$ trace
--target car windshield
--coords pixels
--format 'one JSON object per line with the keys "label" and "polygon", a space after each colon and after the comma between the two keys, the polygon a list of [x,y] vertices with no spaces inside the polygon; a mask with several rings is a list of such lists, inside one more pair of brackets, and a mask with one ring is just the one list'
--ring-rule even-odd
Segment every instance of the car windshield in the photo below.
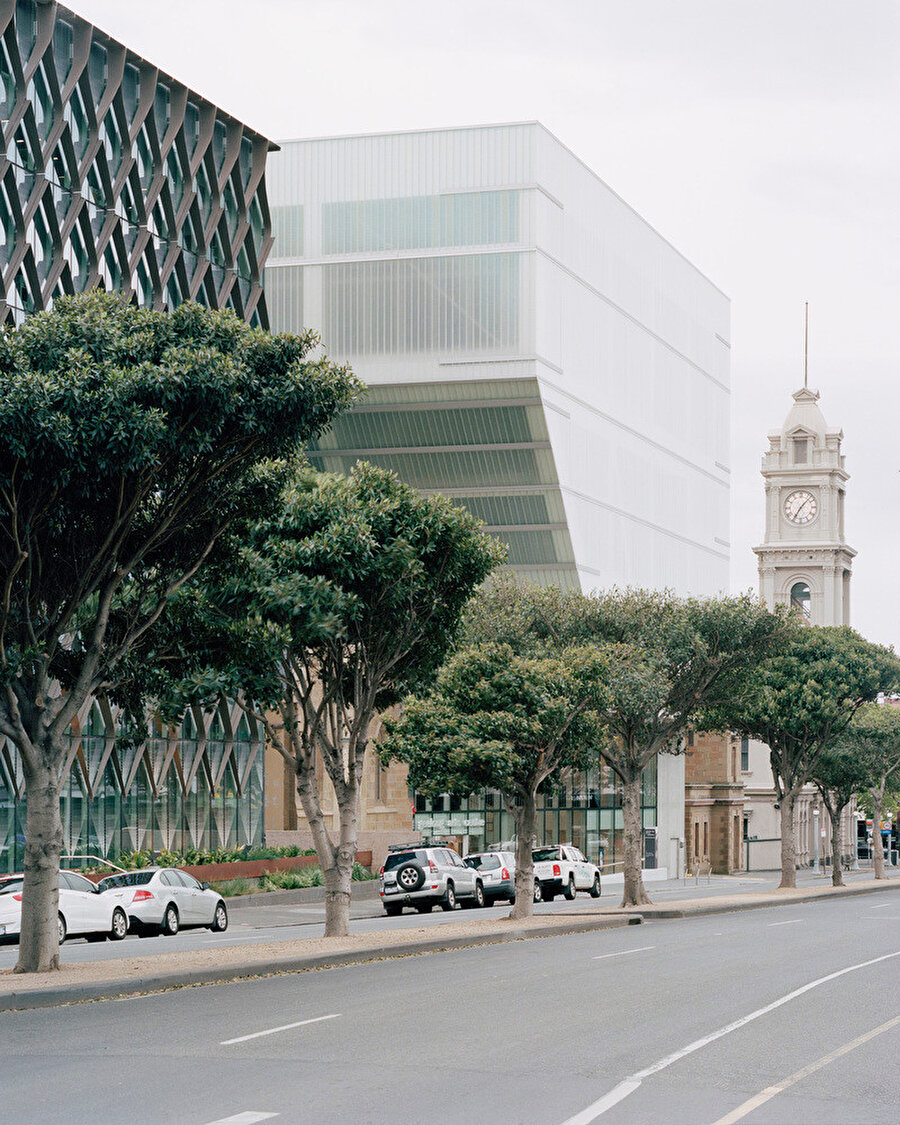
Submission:
{"label": "car windshield", "polygon": [[150,882],[156,872],[151,870],[144,870],[140,871],[127,872],[103,878],[98,885],[100,891],[122,887],[144,885]]}
{"label": "car windshield", "polygon": [[411,860],[418,860],[423,861],[427,858],[426,853],[423,848],[422,850],[412,850],[390,853],[385,862],[384,870],[388,871],[401,865]]}
{"label": "car windshield", "polygon": [[23,881],[20,879],[12,879],[0,884],[0,895],[12,893],[22,889]]}
{"label": "car windshield", "polygon": [[560,859],[560,849],[557,845],[552,847],[539,848],[533,850],[533,861],[538,862],[554,860]]}
{"label": "car windshield", "polygon": [[494,855],[474,855],[467,857],[466,862],[467,865],[477,870],[492,870],[501,867],[500,859]]}

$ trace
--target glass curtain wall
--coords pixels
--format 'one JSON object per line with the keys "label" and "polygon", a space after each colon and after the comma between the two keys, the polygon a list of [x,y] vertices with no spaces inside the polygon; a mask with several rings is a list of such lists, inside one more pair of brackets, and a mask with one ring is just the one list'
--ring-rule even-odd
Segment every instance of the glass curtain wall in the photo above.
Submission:
{"label": "glass curtain wall", "polygon": [[[555,791],[539,794],[536,830],[537,843],[570,843],[579,848],[591,861],[602,865],[609,874],[622,868],[624,829],[621,785],[606,765],[599,761],[594,768],[583,771],[567,771]],[[513,817],[504,807],[500,794],[490,790],[464,798],[446,796],[430,801],[418,794],[414,796],[416,811],[413,825],[427,839],[452,839],[467,852],[510,846],[516,837]],[[653,759],[644,772],[642,782],[642,821],[644,828],[657,825],[657,760]]]}
{"label": "glass curtain wall", "polygon": [[[209,733],[200,739],[194,715],[189,713],[178,728],[164,728],[154,720],[144,742],[136,746],[119,731],[117,721],[94,704],[80,732],[73,730],[68,737],[73,761],[62,784],[60,802],[65,854],[114,859],[126,851],[251,846],[263,843],[264,781],[263,736],[241,715],[232,737],[226,736],[220,712],[199,715]],[[0,873],[21,870],[24,860],[25,802],[20,763],[15,749],[7,742],[0,746]],[[221,778],[216,784],[209,747]],[[82,866],[75,859],[63,866]]]}

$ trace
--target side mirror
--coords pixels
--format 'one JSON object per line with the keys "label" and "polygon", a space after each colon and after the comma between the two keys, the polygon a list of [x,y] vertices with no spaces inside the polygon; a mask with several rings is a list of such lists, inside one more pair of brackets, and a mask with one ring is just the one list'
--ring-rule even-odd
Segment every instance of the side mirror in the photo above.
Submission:
{"label": "side mirror", "polygon": [[205,881],[201,883],[201,889],[205,891],[210,889],[210,883]]}

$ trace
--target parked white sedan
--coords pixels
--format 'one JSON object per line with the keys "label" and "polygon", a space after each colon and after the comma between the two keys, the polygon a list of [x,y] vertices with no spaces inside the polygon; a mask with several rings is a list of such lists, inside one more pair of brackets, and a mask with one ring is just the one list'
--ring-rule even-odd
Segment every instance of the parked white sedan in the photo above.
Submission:
{"label": "parked white sedan", "polygon": [[129,928],[143,937],[161,933],[171,936],[177,934],[180,928],[202,926],[220,932],[227,929],[228,919],[226,908],[221,896],[186,872],[175,868],[149,867],[104,877],[98,885],[102,897],[116,902],[127,912]]}
{"label": "parked white sedan", "polygon": [[[120,904],[102,895],[95,884],[83,876],[70,871],[59,871],[59,937],[60,945],[67,937],[84,936],[90,941],[119,940],[124,938],[128,930],[127,913]],[[22,876],[4,881],[0,887],[0,940],[18,941],[21,928]]]}

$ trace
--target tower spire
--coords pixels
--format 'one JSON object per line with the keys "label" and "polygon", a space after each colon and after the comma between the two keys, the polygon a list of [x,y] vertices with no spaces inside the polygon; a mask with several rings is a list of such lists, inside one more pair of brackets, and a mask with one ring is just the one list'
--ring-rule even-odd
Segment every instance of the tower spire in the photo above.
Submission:
{"label": "tower spire", "polygon": [[805,318],[804,341],[804,389],[808,389],[808,308],[809,304],[807,300],[805,303]]}

